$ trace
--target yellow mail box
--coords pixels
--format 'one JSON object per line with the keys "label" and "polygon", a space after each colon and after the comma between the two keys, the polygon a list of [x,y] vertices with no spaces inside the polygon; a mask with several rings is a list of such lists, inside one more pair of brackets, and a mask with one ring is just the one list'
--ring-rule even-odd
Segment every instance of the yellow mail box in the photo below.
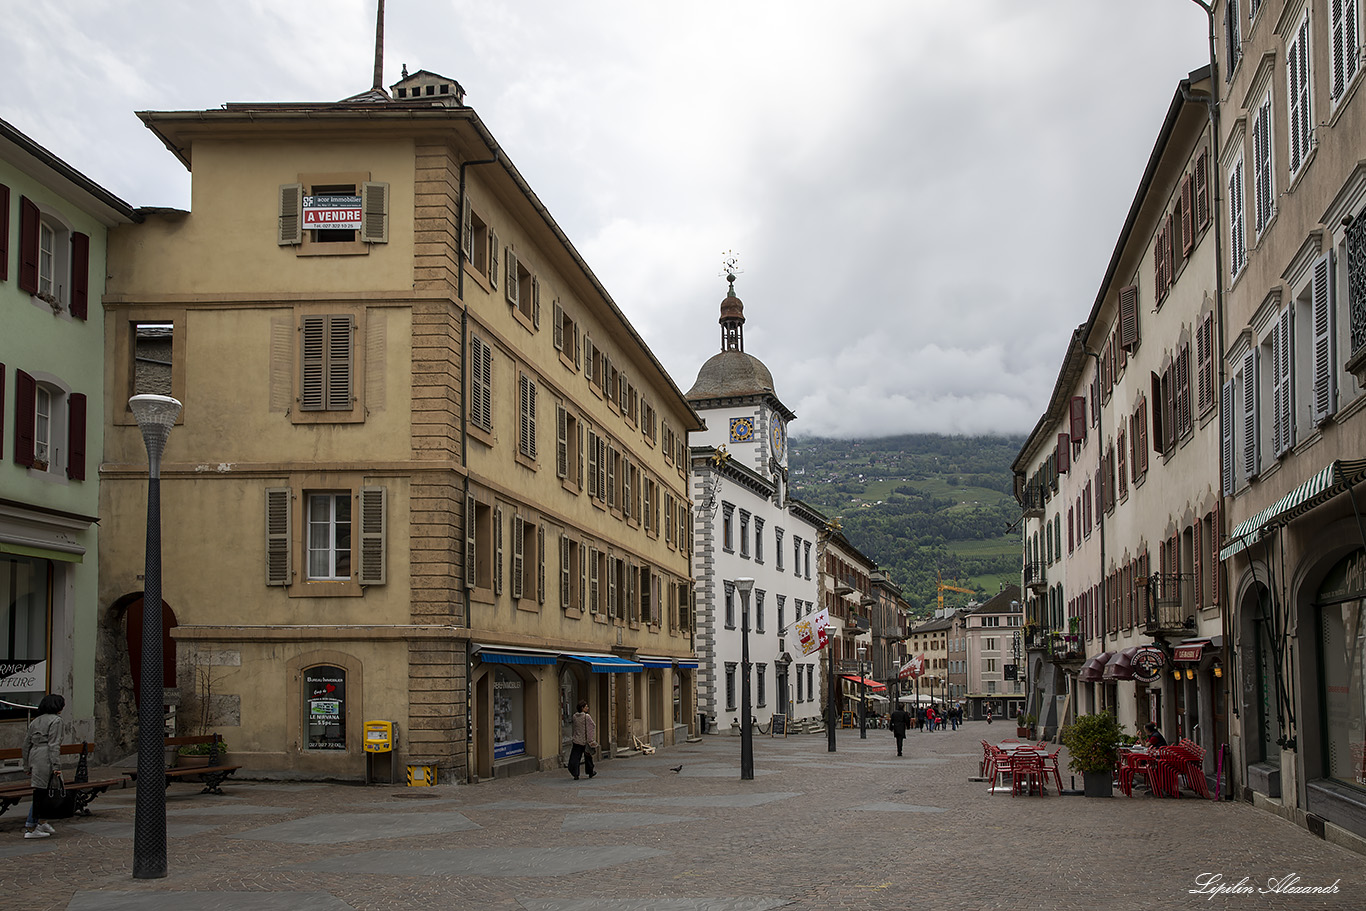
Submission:
{"label": "yellow mail box", "polygon": [[390,721],[366,721],[364,727],[364,737],[363,744],[365,753],[391,752],[394,748],[394,723]]}

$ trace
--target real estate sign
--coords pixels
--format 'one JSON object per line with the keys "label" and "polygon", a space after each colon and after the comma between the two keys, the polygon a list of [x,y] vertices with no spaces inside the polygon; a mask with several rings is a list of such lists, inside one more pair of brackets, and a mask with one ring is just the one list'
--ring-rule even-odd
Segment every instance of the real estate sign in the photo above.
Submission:
{"label": "real estate sign", "polygon": [[303,196],[303,229],[308,230],[357,230],[361,228],[362,213],[361,196],[318,195],[320,196]]}

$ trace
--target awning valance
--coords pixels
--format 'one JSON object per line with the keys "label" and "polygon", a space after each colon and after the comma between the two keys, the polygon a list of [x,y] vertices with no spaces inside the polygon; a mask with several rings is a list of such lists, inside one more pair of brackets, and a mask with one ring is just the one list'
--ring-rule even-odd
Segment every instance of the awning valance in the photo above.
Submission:
{"label": "awning valance", "polygon": [[674,659],[665,657],[641,656],[637,655],[636,659],[644,668],[672,668],[674,664]]}
{"label": "awning valance", "polygon": [[18,556],[25,556],[62,562],[83,563],[83,551],[78,553],[47,547],[41,547],[0,541],[0,553],[8,553]]}
{"label": "awning valance", "polygon": [[1108,651],[1089,657],[1079,671],[1078,680],[1086,682],[1093,682],[1101,680],[1104,668],[1114,653]]}
{"label": "awning valance", "polygon": [[877,682],[871,679],[861,677],[857,675],[844,675],[842,679],[858,684],[860,683],[866,686],[869,690],[880,691],[886,689],[885,685]]}
{"label": "awning valance", "polygon": [[1287,523],[1333,498],[1366,478],[1366,460],[1337,460],[1254,517],[1243,522],[1229,535],[1228,543],[1220,550],[1220,560],[1226,560],[1238,554],[1274,528]]}
{"label": "awning valance", "polygon": [[587,664],[593,673],[608,673],[639,672],[643,670],[643,665],[637,662],[614,656],[590,654],[565,654],[561,657]]}
{"label": "awning valance", "polygon": [[699,666],[699,662],[694,659],[680,659],[675,662],[676,667],[680,669],[697,669]]}
{"label": "awning valance", "polygon": [[475,652],[484,663],[530,665],[555,665],[558,655],[554,653],[516,647],[489,645],[475,645]]}

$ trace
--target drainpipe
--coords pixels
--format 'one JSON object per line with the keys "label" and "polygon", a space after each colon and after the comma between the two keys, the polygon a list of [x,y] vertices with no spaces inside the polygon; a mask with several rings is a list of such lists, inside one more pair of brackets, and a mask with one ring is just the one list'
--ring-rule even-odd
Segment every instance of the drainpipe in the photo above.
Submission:
{"label": "drainpipe", "polygon": [[[461,162],[459,169],[457,224],[457,295],[461,311],[460,354],[462,367],[461,372],[460,464],[463,477],[462,510],[468,505],[470,488],[467,458],[468,420],[467,398],[469,387],[468,341],[468,310],[464,301],[465,246],[463,233],[465,229],[464,214],[466,202],[466,174],[469,167],[496,163],[501,159],[495,148],[493,158]],[[472,722],[472,688],[470,684],[472,676],[473,652],[469,633],[471,625],[470,587],[466,579],[463,589],[463,622],[467,632],[466,663],[466,782],[472,782],[474,776],[472,764],[473,735]],[[469,520],[467,516],[464,521],[467,528]],[[465,567],[466,574],[471,567]]]}
{"label": "drainpipe", "polygon": [[[1096,509],[1097,530],[1099,537],[1100,563],[1100,588],[1102,593],[1101,606],[1101,620],[1098,624],[1099,642],[1101,653],[1105,649],[1105,615],[1107,611],[1106,600],[1108,593],[1105,569],[1106,552],[1104,509]],[[1103,429],[1098,418],[1096,432],[1098,467],[1097,476],[1102,484],[1105,478],[1104,467]],[[1083,347],[1083,353],[1094,360],[1098,378],[1100,374],[1100,354]],[[1097,401],[1096,408],[1098,415],[1104,414]]]}

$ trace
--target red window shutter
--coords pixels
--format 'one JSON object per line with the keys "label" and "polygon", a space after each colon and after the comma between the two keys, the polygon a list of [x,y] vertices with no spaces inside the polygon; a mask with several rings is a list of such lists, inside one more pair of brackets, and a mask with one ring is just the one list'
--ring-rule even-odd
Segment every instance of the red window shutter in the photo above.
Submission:
{"label": "red window shutter", "polygon": [[1071,439],[1079,446],[1085,438],[1086,432],[1086,396],[1073,396],[1070,400],[1070,416],[1069,427]]}
{"label": "red window shutter", "polygon": [[1211,552],[1212,583],[1211,588],[1211,599],[1213,606],[1218,606],[1221,602],[1223,573],[1219,555],[1221,532],[1219,504],[1216,503],[1211,515],[1211,532],[1210,536]]}
{"label": "red window shutter", "polygon": [[1067,474],[1070,468],[1070,461],[1071,447],[1069,435],[1065,433],[1059,433],[1058,438],[1057,461],[1057,470],[1058,474]]}
{"label": "red window shutter", "polygon": [[78,393],[73,393],[68,396],[68,452],[67,477],[73,480],[85,480],[86,476],[87,408],[87,395]]}
{"label": "red window shutter", "polygon": [[0,281],[8,280],[9,244],[9,209],[10,191],[8,186],[0,184]]}
{"label": "red window shutter", "polygon": [[1163,449],[1163,443],[1164,439],[1162,418],[1163,414],[1163,395],[1162,380],[1156,372],[1150,372],[1151,389],[1154,405],[1152,412],[1152,445],[1155,452],[1161,453]]}
{"label": "red window shutter", "polygon": [[1183,255],[1188,256],[1194,245],[1193,192],[1193,184],[1191,176],[1187,175],[1182,181],[1181,188],[1181,215],[1182,249]]}
{"label": "red window shutter", "polygon": [[1112,339],[1111,344],[1117,361],[1116,368],[1116,374],[1126,366],[1127,352],[1121,342],[1121,329],[1118,323],[1112,333]]}
{"label": "red window shutter", "polygon": [[1174,260],[1173,249],[1175,240],[1174,233],[1174,222],[1171,212],[1166,217],[1163,235],[1163,248],[1164,264],[1163,268],[1164,280],[1164,292],[1170,288],[1174,281]]}
{"label": "red window shutter", "polygon": [[1173,361],[1164,370],[1162,378],[1163,399],[1162,404],[1163,411],[1162,423],[1165,436],[1162,448],[1164,452],[1172,449],[1178,434],[1175,401],[1175,362]]}
{"label": "red window shutter", "polygon": [[35,432],[36,380],[22,370],[16,370],[15,413],[14,417],[15,439],[14,462],[23,466],[30,467],[34,464]]}
{"label": "red window shutter", "polygon": [[1194,605],[1197,609],[1203,606],[1204,589],[1202,572],[1205,561],[1203,553],[1202,530],[1202,519],[1197,515],[1192,526],[1193,584]]}
{"label": "red window shutter", "polygon": [[70,304],[72,317],[83,320],[87,319],[89,280],[89,260],[90,238],[86,234],[75,232],[72,237],[71,291]]}
{"label": "red window shutter", "polygon": [[3,459],[4,419],[5,388],[6,378],[5,364],[0,364],[0,459]]}
{"label": "red window shutter", "polygon": [[1159,231],[1154,241],[1153,252],[1154,301],[1160,304],[1165,294],[1165,287],[1163,281],[1163,270],[1164,258],[1163,254],[1164,240],[1163,233]]}
{"label": "red window shutter", "polygon": [[1195,216],[1195,222],[1198,228],[1203,229],[1209,224],[1210,210],[1208,188],[1208,176],[1207,171],[1208,151],[1203,149],[1196,162],[1194,176]]}
{"label": "red window shutter", "polygon": [[21,195],[20,206],[19,269],[18,285],[21,290],[35,295],[38,290],[39,228],[39,210],[33,202]]}
{"label": "red window shutter", "polygon": [[1131,352],[1137,346],[1139,339],[1138,308],[1138,290],[1136,285],[1130,285],[1120,289],[1119,296],[1120,324],[1120,345]]}

